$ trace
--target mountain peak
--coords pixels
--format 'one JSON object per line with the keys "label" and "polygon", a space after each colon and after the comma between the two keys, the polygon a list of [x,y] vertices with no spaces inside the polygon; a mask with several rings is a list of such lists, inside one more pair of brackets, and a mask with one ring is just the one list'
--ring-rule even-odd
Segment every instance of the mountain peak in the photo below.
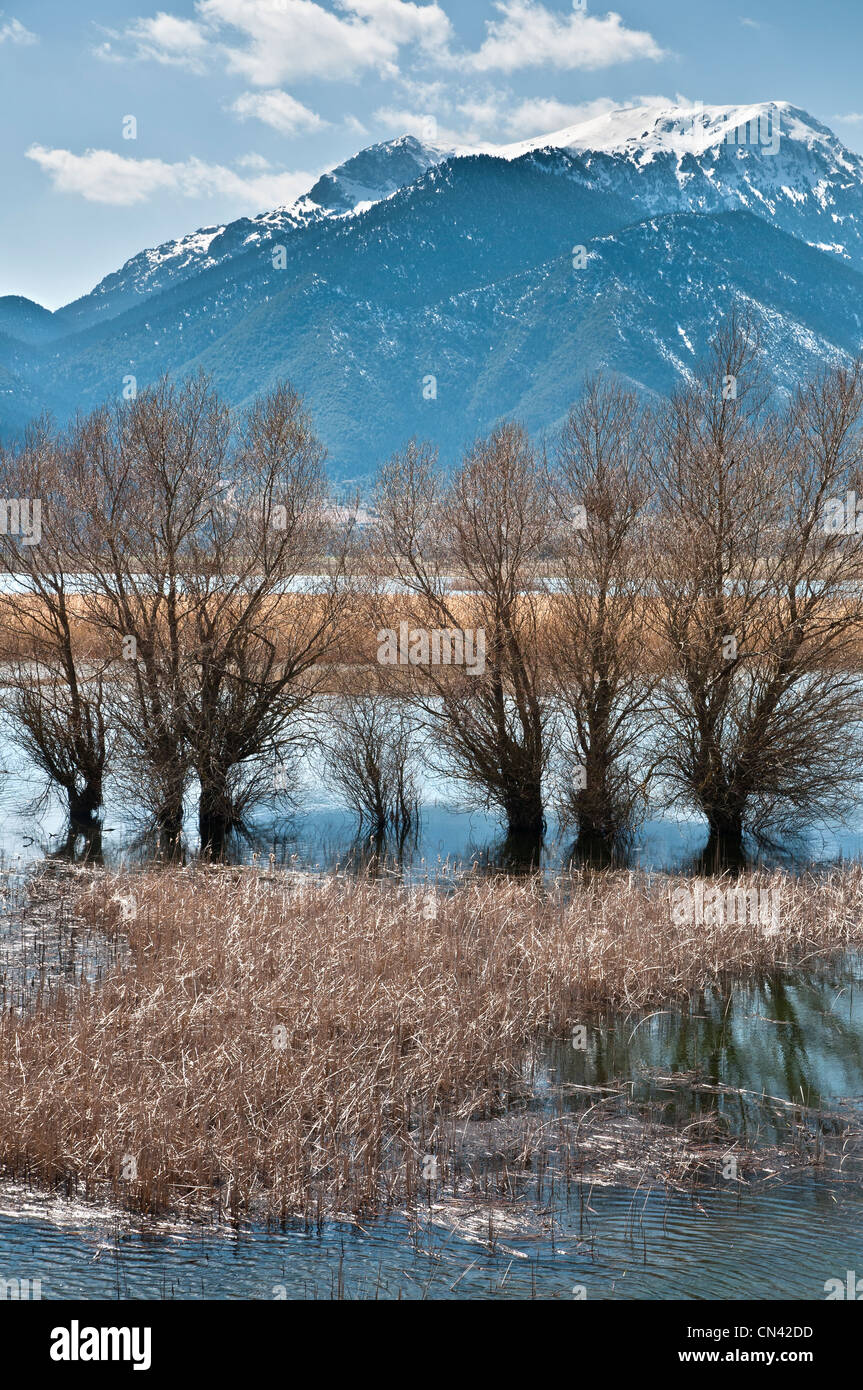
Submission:
{"label": "mountain peak", "polygon": [[842,147],[834,133],[801,109],[785,101],[769,101],[737,105],[671,104],[659,102],[615,108],[569,127],[498,148],[495,153],[511,160],[537,149],[553,148],[585,153],[623,154],[641,165],[664,153],[699,155],[725,144],[759,144],[771,148],[777,143],[773,132],[811,147],[815,143]]}
{"label": "mountain peak", "polygon": [[406,133],[396,138],[369,146],[320,177],[306,196],[308,200],[329,212],[340,214],[360,210],[390,195],[418,178],[430,168],[463,151],[422,141]]}
{"label": "mountain peak", "polygon": [[[587,370],[612,370],[646,393],[665,393],[687,374],[728,308],[745,305],[763,338],[765,363],[778,390],[791,390],[819,361],[849,360],[860,351],[863,320],[863,160],[805,112],[779,102],[709,108],[660,104],[624,108],[513,147],[450,151],[408,135],[368,147],[329,172],[299,202],[144,250],[77,305],[47,317],[50,337],[32,347],[0,321],[0,429],[16,430],[44,408],[60,419],[116,393],[120,363],[144,386],[166,372],[213,371],[231,403],[240,405],[277,380],[288,379],[313,402],[316,423],[338,473],[359,478],[411,436],[428,437],[450,459],[465,439],[506,415],[543,429],[566,417],[576,380]],[[40,314],[18,300],[6,305],[7,321]],[[445,407],[430,407],[423,388],[429,373]],[[588,250],[586,267],[577,267],[570,250],[576,243]]]}
{"label": "mountain peak", "polygon": [[41,342],[51,335],[54,323],[54,316],[52,312],[36,302],[19,295],[0,296],[0,333],[7,333],[27,343]]}

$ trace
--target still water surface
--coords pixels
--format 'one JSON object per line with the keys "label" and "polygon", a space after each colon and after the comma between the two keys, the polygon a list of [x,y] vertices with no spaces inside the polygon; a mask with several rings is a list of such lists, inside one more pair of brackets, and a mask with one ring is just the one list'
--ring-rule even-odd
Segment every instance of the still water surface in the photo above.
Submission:
{"label": "still water surface", "polygon": [[[791,974],[731,988],[697,1001],[689,1011],[662,1012],[642,1020],[609,1018],[592,1031],[584,1052],[558,1043],[540,1055],[532,1104],[539,1112],[586,1105],[583,1087],[620,1086],[651,1125],[709,1125],[726,1137],[806,1155],[826,1132],[841,1160],[814,1171],[802,1160],[778,1166],[774,1179],[700,1187],[688,1194],[614,1184],[558,1188],[544,1199],[543,1219],[530,1229],[508,1225],[506,1209],[495,1210],[497,1236],[492,1249],[480,1220],[453,1221],[452,1212],[424,1209],[416,1226],[397,1216],[355,1226],[334,1221],[314,1231],[154,1227],[146,1231],[128,1215],[9,1190],[0,1191],[0,1278],[38,1279],[46,1299],[502,1298],[587,1299],[824,1298],[824,1282],[863,1267],[863,967],[856,955],[823,967],[811,975]],[[294,822],[261,820],[244,851],[303,867],[344,862],[353,840],[350,818],[328,798],[312,768]],[[407,858],[410,875],[443,873],[443,865],[481,859],[499,835],[492,816],[461,810],[446,799],[446,786],[428,784],[421,838]],[[49,805],[37,819],[22,808],[37,787],[11,749],[0,749],[5,775],[0,844],[7,884],[63,842],[60,810]],[[704,829],[694,823],[653,820],[642,829],[633,858],[646,867],[670,867],[688,860],[703,844]],[[863,826],[823,828],[801,850],[815,861],[863,852]],[[135,816],[116,804],[107,808],[105,848],[109,863],[135,857]],[[10,892],[8,912],[0,916],[0,962],[12,967],[20,924]],[[64,949],[54,922],[36,923],[49,944]],[[547,856],[552,866],[566,851],[551,835]],[[77,942],[91,951],[98,966],[98,944]]]}

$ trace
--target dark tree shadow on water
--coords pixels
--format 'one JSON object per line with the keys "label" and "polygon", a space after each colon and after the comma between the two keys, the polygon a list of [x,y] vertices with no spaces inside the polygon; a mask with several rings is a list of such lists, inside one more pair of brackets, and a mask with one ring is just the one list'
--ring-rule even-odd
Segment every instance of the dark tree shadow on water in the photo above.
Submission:
{"label": "dark tree shadow on water", "polygon": [[632,859],[632,836],[618,836],[612,839],[603,836],[582,833],[577,836],[563,856],[563,862],[566,867],[600,869],[615,869],[631,867]]}
{"label": "dark tree shadow on water", "polygon": [[544,836],[532,832],[524,833],[509,832],[498,840],[478,850],[473,859],[479,872],[523,875],[538,872],[542,867]]}
{"label": "dark tree shadow on water", "polygon": [[420,838],[418,824],[404,831],[356,835],[339,856],[339,865],[342,870],[360,877],[379,878],[402,875],[416,856]]}
{"label": "dark tree shadow on water", "polygon": [[703,848],[695,853],[683,866],[686,871],[707,876],[731,872],[767,870],[781,866],[808,866],[812,861],[803,832],[796,830],[772,834],[765,833],[724,836],[711,830]]}
{"label": "dark tree shadow on water", "polygon": [[100,825],[86,833],[71,827],[60,845],[46,851],[46,859],[75,865],[87,863],[100,866],[104,864],[104,853],[102,829]]}
{"label": "dark tree shadow on water", "polygon": [[55,865],[79,865],[87,863],[98,865],[104,865],[103,831],[100,822],[86,832],[69,825],[62,835],[25,837],[23,843],[25,848],[36,846],[46,866]]}

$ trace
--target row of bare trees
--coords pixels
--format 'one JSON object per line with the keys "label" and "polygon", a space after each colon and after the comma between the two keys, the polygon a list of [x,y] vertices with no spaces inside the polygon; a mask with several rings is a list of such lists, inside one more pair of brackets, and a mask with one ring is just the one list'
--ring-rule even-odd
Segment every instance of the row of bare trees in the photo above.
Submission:
{"label": "row of bare trees", "polygon": [[[178,843],[190,780],[198,779],[201,844],[219,850],[297,738],[296,717],[313,699],[322,663],[339,635],[346,542],[327,506],[323,452],[294,392],[281,386],[235,420],[203,377],[175,386],[166,381],[130,402],[95,412],[58,436],[41,426],[1,462],[4,495],[41,500],[41,540],[30,546],[8,533],[1,538],[14,589],[3,616],[14,650],[5,675],[12,724],[39,767],[66,794],[71,825],[87,829],[98,817],[107,760],[114,748],[131,796],[146,803],[166,844]],[[295,591],[309,571],[316,573],[315,592],[306,602]]]}
{"label": "row of bare trees", "polygon": [[512,837],[536,838],[542,831],[545,778],[557,766],[560,806],[577,827],[580,850],[604,853],[627,838],[652,788],[662,804],[701,814],[708,821],[710,861],[740,858],[746,830],[764,839],[784,835],[809,819],[841,814],[861,792],[861,536],[853,521],[838,529],[828,524],[831,508],[858,488],[862,453],[863,372],[859,364],[827,371],[776,409],[762,386],[753,336],[733,321],[719,335],[706,368],[667,402],[648,410],[630,390],[599,380],[589,382],[562,429],[542,457],[520,428],[507,423],[476,444],[452,479],[442,478],[428,449],[414,443],[384,468],[377,491],[376,572],[395,575],[416,600],[412,616],[430,626],[485,626],[487,648],[484,678],[418,665],[404,681],[428,731],[459,772],[501,810]]}
{"label": "row of bare trees", "polygon": [[[443,473],[430,446],[414,440],[381,468],[368,521],[329,503],[322,451],[298,397],[284,385],[233,416],[204,379],[161,385],[56,432],[42,424],[0,459],[0,492],[41,502],[41,541],[28,546],[7,527],[0,544],[10,589],[4,604],[4,699],[13,730],[47,778],[65,793],[73,828],[98,822],[107,767],[116,766],[169,845],[179,841],[189,786],[197,785],[201,844],[217,854],[300,742],[319,735],[332,778],[375,835],[416,822],[418,793],[412,770],[417,751],[499,813],[519,854],[539,848],[550,802],[575,828],[581,852],[605,855],[624,844],[651,796],[705,817],[711,859],[739,858],[746,833],[780,836],[809,818],[835,815],[859,795],[863,530],[824,522],[859,485],[863,455],[863,367],[831,368],[777,406],[762,388],[753,334],[732,321],[717,337],[711,359],[668,401],[648,407],[621,384],[588,381],[562,428],[540,449],[517,423],[506,422],[472,445],[453,474]],[[333,696],[328,735],[320,735],[320,697]]]}

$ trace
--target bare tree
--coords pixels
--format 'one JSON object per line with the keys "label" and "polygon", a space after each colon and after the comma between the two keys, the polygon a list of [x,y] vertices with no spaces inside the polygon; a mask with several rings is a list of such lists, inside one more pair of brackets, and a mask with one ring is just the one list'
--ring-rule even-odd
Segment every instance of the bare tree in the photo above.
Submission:
{"label": "bare tree", "polygon": [[763,837],[812,816],[835,814],[856,794],[863,765],[858,737],[859,689],[861,534],[833,534],[825,524],[825,507],[854,483],[860,468],[863,377],[860,365],[830,371],[800,391],[783,415],[768,414],[756,369],[756,347],[750,334],[733,321],[719,334],[711,362],[702,377],[674,398],[663,416],[654,478],[660,507],[654,562],[658,601],[653,611],[672,664],[657,713],[660,766],[672,799],[701,810],[710,827],[706,855],[710,862],[740,860],[745,830]]}
{"label": "bare tree", "polygon": [[623,847],[644,802],[645,778],[635,767],[656,675],[656,661],[645,627],[645,542],[650,491],[647,463],[651,447],[651,420],[632,392],[594,377],[571,412],[558,438],[550,492],[557,513],[553,548],[555,569],[549,602],[552,636],[550,656],[563,729],[565,781],[562,802],[563,817],[578,827],[577,853],[603,859]]}
{"label": "bare tree", "polygon": [[235,421],[204,377],[177,386],[165,381],[110,411],[104,409],[78,425],[68,455],[69,485],[80,501],[79,549],[90,621],[108,637],[122,679],[117,709],[131,757],[136,749],[144,766],[156,823],[168,842],[177,843],[182,830],[185,796],[194,775],[199,783],[199,829],[203,848],[221,854],[227,836],[267,786],[269,765],[293,740],[292,717],[312,699],[319,678],[314,668],[337,642],[344,595],[345,536],[328,509],[323,454],[295,392],[281,385]]}
{"label": "bare tree", "polygon": [[373,842],[378,858],[391,838],[397,853],[401,855],[408,838],[418,830],[420,801],[414,766],[416,739],[407,712],[401,702],[390,695],[374,692],[360,695],[344,695],[335,699],[328,709],[330,732],[323,745],[329,777],[342,793],[357,818],[359,830]]}
{"label": "bare tree", "polygon": [[[6,510],[0,540],[1,564],[11,579],[11,590],[4,602],[4,626],[11,645],[4,676],[3,699],[13,736],[45,776],[64,796],[71,836],[83,833],[92,838],[98,835],[106,771],[110,755],[104,661],[83,618],[68,557],[72,516],[65,493],[57,439],[46,420],[30,428],[21,446],[0,452],[0,490]],[[17,521],[9,514],[17,508]]]}
{"label": "bare tree", "polygon": [[[400,641],[397,663],[389,667],[387,651],[378,654],[396,687],[405,690],[442,763],[448,758],[458,779],[503,813],[508,835],[534,855],[545,831],[542,779],[548,763],[551,704],[543,690],[538,575],[547,555],[550,519],[542,472],[530,442],[520,425],[506,424],[472,446],[454,477],[445,481],[437,471],[435,454],[428,446],[412,443],[382,469],[377,490],[375,549],[381,573],[395,578],[404,593],[395,598],[384,591],[377,616],[385,638]],[[387,617],[397,626],[388,631]]]}
{"label": "bare tree", "polygon": [[178,388],[165,381],[131,401],[104,408],[76,423],[65,454],[69,498],[76,498],[78,522],[72,531],[77,567],[84,580],[87,615],[114,661],[117,721],[123,737],[127,770],[132,770],[166,847],[177,847],[182,836],[185,797],[192,773],[188,702],[194,679],[194,651],[188,637],[194,626],[194,601],[186,586],[200,547],[201,524],[221,473],[230,433],[229,415],[201,377]]}
{"label": "bare tree", "polygon": [[201,674],[195,697],[191,702],[188,736],[201,789],[199,825],[202,844],[220,851],[227,830],[241,821],[247,806],[260,795],[261,766],[284,757],[299,735],[298,715],[310,706],[323,680],[323,663],[338,650],[348,595],[346,580],[352,528],[329,504],[323,452],[297,394],[284,384],[254,403],[238,424],[236,442],[229,463],[224,502],[210,512],[205,551],[199,552],[188,582],[195,610],[195,655]]}

